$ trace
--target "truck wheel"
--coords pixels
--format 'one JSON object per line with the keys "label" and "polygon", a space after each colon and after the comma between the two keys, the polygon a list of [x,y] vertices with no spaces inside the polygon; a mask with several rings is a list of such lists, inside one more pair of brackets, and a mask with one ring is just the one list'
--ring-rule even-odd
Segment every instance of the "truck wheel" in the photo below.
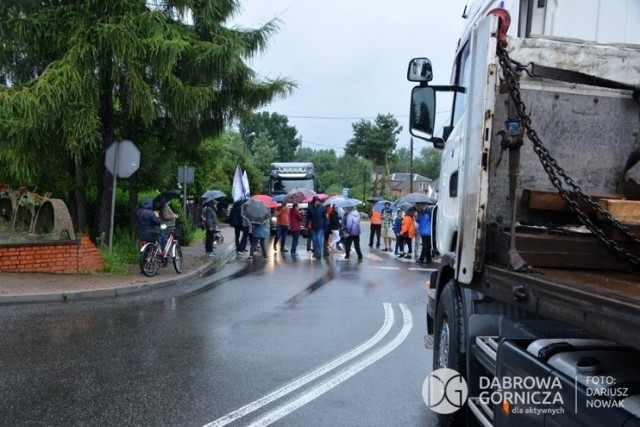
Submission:
{"label": "truck wheel", "polygon": [[[439,297],[436,313],[434,336],[433,369],[447,368],[456,370],[465,378],[465,357],[462,351],[464,346],[463,337],[464,328],[462,299],[459,288],[452,278],[444,287]],[[451,414],[438,414],[439,426],[455,426],[466,425],[466,406]]]}

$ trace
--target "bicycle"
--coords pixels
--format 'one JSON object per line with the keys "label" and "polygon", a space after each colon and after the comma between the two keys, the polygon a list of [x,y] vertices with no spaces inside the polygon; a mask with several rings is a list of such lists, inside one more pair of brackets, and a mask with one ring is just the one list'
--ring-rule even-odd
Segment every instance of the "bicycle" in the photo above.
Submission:
{"label": "bicycle", "polygon": [[[174,226],[169,231],[166,245],[162,249],[157,237],[155,242],[148,242],[144,244],[140,250],[140,262],[141,272],[147,276],[151,277],[157,274],[161,265],[166,266],[168,262],[168,257],[172,257],[175,270],[178,274],[183,273],[184,264],[184,260],[181,248],[174,233]],[[161,227],[161,229],[166,229],[167,225]]]}
{"label": "bicycle", "polygon": [[[218,228],[217,227],[214,231],[214,235],[213,244],[216,245],[223,244],[224,242],[224,237],[222,233],[222,229]],[[203,239],[203,243],[206,243],[206,235]]]}

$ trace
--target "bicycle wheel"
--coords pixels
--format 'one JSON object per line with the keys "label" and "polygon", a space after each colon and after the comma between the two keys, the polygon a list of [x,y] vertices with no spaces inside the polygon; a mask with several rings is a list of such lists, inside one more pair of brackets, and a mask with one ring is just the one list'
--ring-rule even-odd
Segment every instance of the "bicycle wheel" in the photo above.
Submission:
{"label": "bicycle wheel", "polygon": [[156,255],[156,245],[149,243],[144,246],[140,254],[140,265],[142,273],[149,277],[151,277],[157,274],[160,267],[160,263],[158,258]]}
{"label": "bicycle wheel", "polygon": [[216,239],[216,243],[219,244],[223,244],[224,242],[224,238],[222,234],[218,234]]}
{"label": "bicycle wheel", "polygon": [[184,261],[182,251],[180,245],[177,243],[175,243],[174,250],[173,264],[176,272],[179,274],[183,272],[184,265]]}

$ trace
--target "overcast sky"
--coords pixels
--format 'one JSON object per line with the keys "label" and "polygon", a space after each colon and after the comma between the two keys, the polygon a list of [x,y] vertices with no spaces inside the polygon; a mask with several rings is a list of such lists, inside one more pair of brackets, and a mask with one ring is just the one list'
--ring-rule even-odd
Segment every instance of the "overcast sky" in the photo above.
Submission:
{"label": "overcast sky", "polygon": [[[263,110],[288,116],[290,124],[297,129],[305,147],[316,149],[334,148],[338,155],[342,155],[345,144],[352,136],[351,124],[361,118],[373,120],[379,114],[393,113],[404,129],[399,138],[398,147],[409,147],[409,134],[407,128],[409,98],[412,84],[405,79],[408,61],[413,57],[426,56],[432,60],[434,67],[434,83],[448,85],[454,53],[463,23],[462,14],[466,0],[326,0],[312,2],[305,0],[241,0],[242,13],[233,21],[236,25],[255,27],[275,17],[281,20],[280,31],[272,37],[268,50],[251,62],[252,68],[265,78],[287,77],[297,82],[298,88],[289,98],[277,100]],[[426,142],[414,139],[416,154]],[[449,105],[437,105],[437,111],[449,111]]]}

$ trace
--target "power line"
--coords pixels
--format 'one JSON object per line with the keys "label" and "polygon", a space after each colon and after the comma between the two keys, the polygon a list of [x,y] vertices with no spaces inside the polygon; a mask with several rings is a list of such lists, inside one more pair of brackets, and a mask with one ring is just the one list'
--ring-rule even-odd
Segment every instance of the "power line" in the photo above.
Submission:
{"label": "power line", "polygon": [[[285,115],[289,118],[302,119],[306,119],[329,120],[362,120],[367,119],[372,120],[377,118],[377,116],[373,117],[374,116],[351,117],[329,116],[322,116],[300,115]],[[403,118],[407,118],[409,117],[408,113],[403,115],[393,115],[394,117]],[[451,112],[451,110],[444,110],[440,111],[437,111],[436,114],[442,114]]]}
{"label": "power line", "polygon": [[[377,117],[343,117],[321,116],[305,116],[287,115],[288,118],[305,119],[331,120],[351,120],[372,119],[376,119]],[[394,116],[397,117],[408,117],[408,115],[401,115],[399,116]]]}

